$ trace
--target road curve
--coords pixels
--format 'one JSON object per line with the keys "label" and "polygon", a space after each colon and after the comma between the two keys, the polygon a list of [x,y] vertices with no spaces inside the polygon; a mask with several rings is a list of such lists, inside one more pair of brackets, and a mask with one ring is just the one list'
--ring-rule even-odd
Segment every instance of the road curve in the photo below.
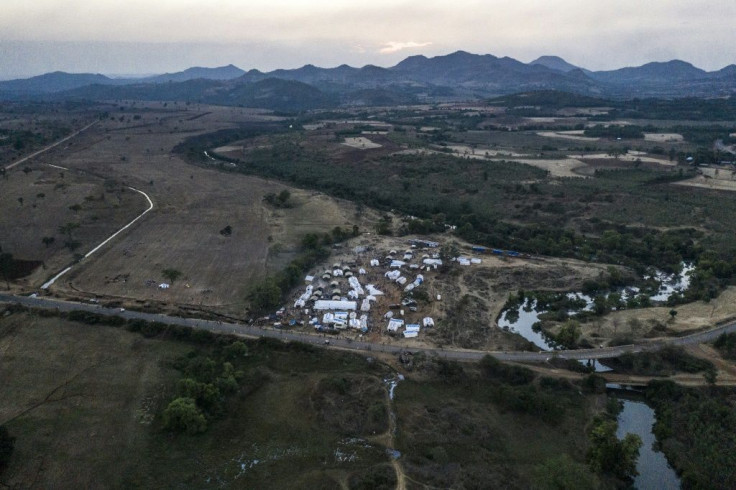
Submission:
{"label": "road curve", "polygon": [[[274,338],[336,348],[367,352],[399,353],[404,351],[421,352],[452,360],[465,361],[479,360],[487,354],[504,361],[535,362],[544,362],[553,357],[582,360],[614,358],[626,353],[633,353],[658,350],[668,345],[681,345],[696,344],[713,341],[721,334],[736,332],[736,322],[686,336],[646,343],[594,349],[568,350],[538,352],[516,351],[486,351],[432,348],[422,348],[358,341],[347,338],[295,332],[281,329],[273,329],[235,323],[225,323],[217,321],[180,317],[103,307],[99,305],[65,301],[46,297],[31,297],[6,294],[0,294],[0,303],[15,303],[36,308],[55,309],[59,311],[87,311],[104,315],[115,315],[128,319],[139,319],[205,330],[215,333]],[[324,344],[329,338],[329,345]]]}
{"label": "road curve", "polygon": [[96,120],[73,133],[55,142],[50,145],[43,148],[19,160],[4,167],[4,170],[9,170],[18,165],[43,153],[76,136],[82,132],[95,124],[100,121]]}
{"label": "road curve", "polygon": [[[119,234],[128,228],[141,218],[147,213],[153,209],[154,205],[150,197],[144,192],[138,189],[129,186],[128,188],[141,194],[146,198],[149,204],[149,207],[131,221],[121,228],[94,248],[84,255],[83,259],[87,258],[93,254]],[[58,279],[69,271],[72,267],[71,265],[60,272],[41,286],[41,289],[47,289]]]}

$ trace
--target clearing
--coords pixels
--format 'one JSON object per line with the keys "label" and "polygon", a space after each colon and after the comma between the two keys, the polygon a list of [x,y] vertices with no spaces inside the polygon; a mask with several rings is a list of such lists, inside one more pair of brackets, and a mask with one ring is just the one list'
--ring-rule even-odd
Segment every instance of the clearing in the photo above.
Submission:
{"label": "clearing", "polygon": [[355,148],[362,149],[373,149],[382,147],[382,145],[374,142],[367,138],[363,137],[347,137],[342,144],[348,146]]}

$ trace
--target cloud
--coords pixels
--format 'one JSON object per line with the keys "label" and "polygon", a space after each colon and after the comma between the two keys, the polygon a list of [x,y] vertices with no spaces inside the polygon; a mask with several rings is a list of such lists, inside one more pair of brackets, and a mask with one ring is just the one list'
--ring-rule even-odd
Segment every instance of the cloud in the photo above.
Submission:
{"label": "cloud", "polygon": [[406,49],[418,48],[428,46],[432,44],[431,42],[426,42],[420,43],[412,41],[404,42],[398,42],[393,41],[382,44],[384,45],[379,51],[379,53],[384,54],[391,54]]}

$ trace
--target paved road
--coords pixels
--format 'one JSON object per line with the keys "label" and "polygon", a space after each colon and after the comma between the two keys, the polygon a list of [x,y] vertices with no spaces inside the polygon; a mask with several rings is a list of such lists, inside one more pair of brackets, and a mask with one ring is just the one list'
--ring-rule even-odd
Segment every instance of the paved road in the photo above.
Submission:
{"label": "paved road", "polygon": [[[128,188],[143,195],[147,200],[150,206],[131,221],[118,230],[86,254],[84,256],[82,260],[87,258],[93,254],[114,238],[119,234],[128,228],[141,218],[147,213],[153,209],[154,205],[148,194],[138,189],[129,186]],[[67,273],[74,266],[69,266],[61,271],[40,287],[45,290],[47,290],[57,280],[63,275]]]}
{"label": "paved road", "polygon": [[[367,352],[399,353],[403,351],[422,352],[453,360],[478,360],[488,354],[505,361],[544,362],[553,355],[562,358],[583,360],[613,358],[624,354],[658,350],[668,345],[681,345],[696,344],[713,341],[720,335],[724,333],[736,332],[736,322],[687,336],[654,342],[596,349],[566,350],[551,352],[499,351],[478,351],[470,350],[408,347],[389,343],[385,344],[366,342],[328,335],[299,333],[281,329],[266,328],[241,324],[147,313],[130,310],[122,311],[118,308],[107,308],[99,305],[70,302],[47,297],[30,297],[5,294],[0,294],[0,302],[9,303],[18,303],[26,306],[64,311],[88,311],[106,315],[117,315],[127,319],[139,319],[206,330],[213,332],[258,337],[268,337],[323,346]],[[325,339],[329,339],[329,345],[325,344]]]}
{"label": "paved road", "polygon": [[94,121],[86,126],[60,140],[57,141],[48,146],[29,155],[13,163],[6,166],[4,170],[8,170],[51,149],[68,140],[76,136],[85,130],[97,123],[99,121]]}

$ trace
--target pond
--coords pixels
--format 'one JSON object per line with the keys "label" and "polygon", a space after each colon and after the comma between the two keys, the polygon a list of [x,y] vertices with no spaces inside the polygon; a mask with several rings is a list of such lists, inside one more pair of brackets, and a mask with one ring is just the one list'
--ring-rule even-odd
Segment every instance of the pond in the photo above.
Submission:
{"label": "pond", "polygon": [[[521,305],[502,311],[497,322],[499,327],[518,334],[542,350],[555,350],[555,344],[540,330],[534,329],[533,325],[540,320],[539,316],[545,312],[543,308],[538,308],[537,301],[532,298],[526,298]],[[652,274],[644,277],[645,280],[653,279],[659,284],[658,291],[649,298],[654,302],[666,302],[673,294],[684,292],[689,286],[691,273],[696,267],[692,264],[683,263],[679,273],[670,274],[660,271],[656,271]],[[566,294],[567,298],[580,301],[583,306],[576,310],[567,311],[570,317],[575,317],[578,313],[592,311],[594,304],[594,298],[582,292],[571,292]],[[621,296],[621,300],[625,302],[631,297],[641,293],[638,287],[627,287],[615,292]]]}
{"label": "pond", "polygon": [[635,478],[634,487],[640,489],[656,489],[661,490],[680,489],[680,481],[677,475],[667,461],[663,453],[653,448],[657,439],[651,431],[656,420],[655,411],[642,401],[622,399],[623,409],[618,417],[618,425],[617,436],[620,440],[628,433],[636,434],[642,439],[642,444],[637,462],[637,470],[640,474]]}
{"label": "pond", "polygon": [[543,350],[553,350],[554,346],[541,331],[535,331],[532,326],[539,321],[539,315],[545,312],[542,310],[537,310],[537,300],[527,299],[515,310],[514,314],[509,314],[511,310],[506,310],[502,313],[497,322],[500,327],[520,335],[538,347]]}

